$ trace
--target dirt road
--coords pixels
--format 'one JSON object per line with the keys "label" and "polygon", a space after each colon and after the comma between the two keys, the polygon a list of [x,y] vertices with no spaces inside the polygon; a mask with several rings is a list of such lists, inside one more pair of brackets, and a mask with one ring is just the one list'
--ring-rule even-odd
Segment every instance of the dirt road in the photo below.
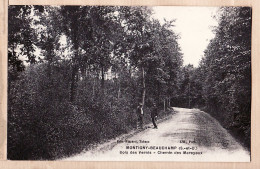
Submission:
{"label": "dirt road", "polygon": [[92,161],[224,161],[237,162],[235,161],[245,162],[250,161],[250,157],[249,152],[244,149],[215,119],[206,113],[196,109],[174,108],[175,112],[170,119],[169,119],[158,124],[158,129],[146,128],[148,129],[138,132],[134,131],[131,133],[119,137],[106,143],[97,146],[91,150],[81,152],[83,153],[61,160]]}

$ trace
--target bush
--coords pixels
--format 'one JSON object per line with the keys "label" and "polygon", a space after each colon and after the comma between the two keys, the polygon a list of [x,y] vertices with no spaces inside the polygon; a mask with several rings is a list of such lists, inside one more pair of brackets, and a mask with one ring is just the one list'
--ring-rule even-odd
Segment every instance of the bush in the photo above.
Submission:
{"label": "bush", "polygon": [[[8,100],[8,159],[23,160],[54,159],[63,157],[78,153],[84,149],[88,149],[90,144],[94,144],[100,142],[113,138],[136,128],[137,119],[136,108],[139,92],[138,94],[136,79],[121,79],[121,82],[117,79],[106,80],[104,88],[101,87],[100,80],[90,76],[78,81],[77,84],[75,101],[71,102],[70,99],[71,70],[69,63],[65,61],[58,64],[41,64],[28,66],[26,70],[20,74],[16,80],[10,81]],[[148,100],[144,109],[145,114],[144,123],[150,122],[150,109],[151,105]],[[151,94],[148,98],[153,98]]]}

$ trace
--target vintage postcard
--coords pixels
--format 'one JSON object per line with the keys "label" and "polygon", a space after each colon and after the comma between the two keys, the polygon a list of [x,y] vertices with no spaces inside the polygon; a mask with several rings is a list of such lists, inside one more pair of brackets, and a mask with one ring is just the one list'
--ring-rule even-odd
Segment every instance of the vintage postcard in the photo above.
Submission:
{"label": "vintage postcard", "polygon": [[8,5],[8,98],[7,133],[7,160],[47,160],[70,161],[139,161],[202,162],[250,162],[251,149],[251,52],[252,8],[247,6],[220,7],[180,6],[99,6],[83,5],[79,6],[57,5]]}

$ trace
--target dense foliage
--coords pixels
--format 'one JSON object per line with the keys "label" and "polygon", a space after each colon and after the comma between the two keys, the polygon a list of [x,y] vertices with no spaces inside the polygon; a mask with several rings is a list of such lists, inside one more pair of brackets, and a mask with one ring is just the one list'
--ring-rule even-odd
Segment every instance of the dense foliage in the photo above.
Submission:
{"label": "dense foliage", "polygon": [[250,8],[223,7],[219,9],[217,17],[219,24],[214,30],[216,36],[210,41],[198,68],[191,65],[182,66],[182,55],[178,43],[179,36],[172,31],[173,21],[166,21],[162,23],[152,17],[153,11],[150,7],[80,6],[10,6],[8,12],[8,86],[8,159],[24,160],[29,159],[54,159],[73,154],[89,147],[93,144],[112,138],[136,128],[137,122],[136,108],[141,101],[144,105],[144,119],[146,123],[150,122],[150,113],[154,102],[161,111],[158,115],[162,118],[167,115],[167,107],[173,106],[195,108],[200,108],[213,115],[245,145],[250,148],[251,80],[251,13]]}
{"label": "dense foliage", "polygon": [[182,56],[177,41],[178,37],[171,29],[173,21],[162,23],[152,18],[152,9],[145,7],[112,7],[90,6],[9,6],[9,39],[8,58],[9,62],[8,122],[8,159],[53,159],[79,152],[90,145],[119,135],[135,128],[137,122],[136,107],[141,101],[144,105],[145,123],[150,122],[150,111],[153,102],[164,111],[158,114],[161,117],[166,116],[166,108],[170,106],[169,99],[175,93],[182,64]]}
{"label": "dense foliage", "polygon": [[186,79],[190,86],[190,93],[185,92],[192,98],[191,102],[193,106],[197,106],[202,108],[207,112],[211,114],[219,120],[225,128],[229,129],[247,148],[250,148],[251,123],[251,43],[251,9],[246,7],[237,8],[235,7],[224,7],[219,9],[219,14],[217,18],[220,24],[214,29],[215,33],[215,37],[210,42],[205,52],[204,58],[202,59],[198,68],[194,69],[190,68]]}

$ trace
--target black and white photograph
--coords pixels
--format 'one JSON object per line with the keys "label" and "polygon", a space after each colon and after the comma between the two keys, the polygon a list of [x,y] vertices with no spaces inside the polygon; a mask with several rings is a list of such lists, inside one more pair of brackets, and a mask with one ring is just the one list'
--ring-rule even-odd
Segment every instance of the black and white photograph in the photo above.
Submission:
{"label": "black and white photograph", "polygon": [[250,162],[251,156],[251,40],[252,8],[248,7],[158,6],[85,6],[15,5],[8,5],[8,101],[7,128],[7,160],[100,161],[125,161],[224,162]]}

